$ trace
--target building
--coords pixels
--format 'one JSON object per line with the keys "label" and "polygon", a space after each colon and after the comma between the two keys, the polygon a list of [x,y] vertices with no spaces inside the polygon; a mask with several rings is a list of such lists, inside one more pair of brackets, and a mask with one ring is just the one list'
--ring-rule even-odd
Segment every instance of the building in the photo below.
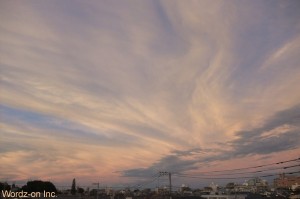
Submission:
{"label": "building", "polygon": [[168,195],[169,193],[169,188],[165,186],[166,187],[157,187],[155,190],[156,193],[162,195]]}
{"label": "building", "polygon": [[208,199],[245,199],[246,197],[246,195],[244,194],[240,194],[236,195],[201,195],[201,198]]}
{"label": "building", "polygon": [[279,178],[274,179],[274,187],[277,188],[287,188],[291,189],[292,187],[292,185],[300,184],[300,176],[286,176],[284,173],[279,175]]}

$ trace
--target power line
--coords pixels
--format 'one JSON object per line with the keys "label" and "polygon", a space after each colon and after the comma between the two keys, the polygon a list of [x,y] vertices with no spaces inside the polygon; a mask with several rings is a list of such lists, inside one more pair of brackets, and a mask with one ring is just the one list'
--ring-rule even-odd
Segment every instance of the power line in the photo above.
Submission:
{"label": "power line", "polygon": [[[242,172],[239,173],[235,172],[235,171],[240,171],[250,169],[260,168],[275,165],[280,165],[285,164],[291,162],[299,162],[300,158],[294,158],[296,159],[287,160],[273,163],[260,165],[256,166],[247,167],[239,168],[224,170],[219,170],[203,172],[192,174],[173,173],[171,174],[177,177],[188,178],[214,179],[238,179],[245,178],[247,179],[257,177],[270,177],[278,175],[279,174],[269,174],[257,176],[253,176],[231,177],[217,177],[220,176],[230,175],[245,174],[249,174],[260,173],[266,171],[284,169],[288,169],[296,167],[299,167],[300,165],[290,165],[279,168],[272,168],[255,171],[249,171],[241,173]],[[132,186],[126,186],[129,187],[143,187],[153,182],[158,179],[159,179],[159,177],[167,174],[169,172],[159,172],[150,176],[150,180],[145,182],[141,184],[139,183]],[[208,174],[212,173],[216,173],[225,172],[230,171],[235,173],[222,174],[208,175]],[[293,174],[300,173],[300,171],[295,171],[297,172],[285,172],[285,174]],[[65,186],[63,185],[57,185],[57,187],[70,187],[70,185]],[[110,188],[123,188],[125,187],[110,186]],[[89,186],[79,186],[82,187],[91,187]]]}
{"label": "power line", "polygon": [[[300,165],[290,165],[292,166],[288,166],[277,168],[270,168],[262,170],[254,171],[245,172],[231,173],[216,174],[210,175],[208,176],[220,176],[229,175],[246,174],[259,173],[267,171],[276,170],[281,170],[297,167],[299,167]],[[178,173],[176,174],[187,176],[195,176],[200,175],[205,176],[211,172],[202,172],[200,173],[194,174],[190,174]]]}
{"label": "power line", "polygon": [[232,171],[237,171],[249,169],[258,168],[269,166],[274,165],[284,164],[289,162],[298,161],[300,160],[300,158],[295,158],[297,159],[294,159],[283,161],[278,162],[274,163],[267,164],[255,166],[249,167],[240,168],[225,170],[218,170],[203,172],[201,173],[215,173],[219,172]]}
{"label": "power line", "polygon": [[156,181],[159,177],[158,175],[157,177],[153,179],[150,181],[146,182],[142,184],[137,184],[136,186],[132,186],[135,187],[140,188],[152,183],[152,182]]}
{"label": "power line", "polygon": [[[272,174],[257,176],[250,176],[234,177],[209,177],[203,176],[205,177],[201,176],[188,176],[177,174],[173,174],[176,175],[178,177],[190,178],[194,178],[209,179],[243,179],[241,178],[246,179],[244,178],[248,179],[257,177],[261,178],[266,177],[270,177],[278,175],[279,174]],[[300,173],[300,171],[296,171],[298,172],[294,172],[284,173],[287,174],[293,174]]]}

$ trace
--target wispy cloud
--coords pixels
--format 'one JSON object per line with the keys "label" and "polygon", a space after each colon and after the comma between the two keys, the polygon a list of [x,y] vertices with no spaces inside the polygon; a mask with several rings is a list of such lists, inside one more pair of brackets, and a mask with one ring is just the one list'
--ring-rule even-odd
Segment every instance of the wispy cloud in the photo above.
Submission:
{"label": "wispy cloud", "polygon": [[[208,164],[218,161],[236,161],[244,156],[251,158],[283,152],[291,154],[298,152],[299,122],[297,118],[300,95],[297,91],[300,83],[298,49],[300,45],[299,36],[299,5],[297,1],[279,2],[217,2],[201,1],[197,2],[165,1],[154,2],[76,1],[26,2],[8,1],[1,3],[0,12],[1,128],[0,138],[1,170],[6,171],[0,177],[16,180],[32,177],[34,171],[36,177],[56,176],[56,181],[81,175],[87,182],[100,176],[112,183],[123,180],[116,171],[124,171],[122,176],[134,176],[151,175],[159,169],[185,171],[199,169],[199,160]],[[69,165],[65,169],[59,168],[59,164]],[[51,165],[52,169],[45,170],[45,165]]]}
{"label": "wispy cloud", "polygon": [[299,105],[287,110],[281,111],[277,113],[266,121],[262,127],[253,129],[249,131],[241,131],[236,133],[237,138],[227,143],[220,143],[223,147],[223,149],[217,148],[206,148],[208,149],[195,148],[187,150],[175,150],[170,154],[165,156],[158,161],[147,168],[140,168],[127,170],[123,171],[123,175],[129,177],[148,177],[160,171],[170,171],[174,173],[186,172],[200,169],[199,164],[209,164],[215,161],[233,160],[237,158],[249,157],[257,155],[273,154],[275,153],[299,149],[300,139],[299,135],[300,129],[300,112]]}

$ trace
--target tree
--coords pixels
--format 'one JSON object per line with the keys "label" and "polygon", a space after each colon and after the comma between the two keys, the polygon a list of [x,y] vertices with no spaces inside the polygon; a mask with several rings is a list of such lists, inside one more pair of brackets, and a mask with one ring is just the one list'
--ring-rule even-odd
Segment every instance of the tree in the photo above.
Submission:
{"label": "tree", "polygon": [[79,188],[78,186],[77,191],[79,194],[83,194],[84,193],[84,189],[80,187]]}
{"label": "tree", "polygon": [[[0,183],[0,191],[5,190],[9,191],[10,189],[11,191],[11,186],[7,184],[9,183],[6,182],[2,183],[1,181]],[[1,195],[1,194],[0,193],[0,195]]]}
{"label": "tree", "polygon": [[44,191],[49,192],[53,192],[57,193],[57,190],[54,184],[53,183],[48,181],[35,180],[33,181],[28,181],[27,184],[22,187],[22,190],[28,192],[28,193],[37,192],[42,192]]}
{"label": "tree", "polygon": [[77,194],[76,193],[76,184],[75,177],[72,182],[71,193],[73,195]]}

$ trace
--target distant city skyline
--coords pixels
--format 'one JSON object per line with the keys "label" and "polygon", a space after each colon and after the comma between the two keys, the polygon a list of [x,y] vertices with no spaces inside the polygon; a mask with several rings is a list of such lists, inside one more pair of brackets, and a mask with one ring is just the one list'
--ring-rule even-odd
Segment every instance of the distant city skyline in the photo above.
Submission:
{"label": "distant city skyline", "polygon": [[[71,184],[72,179],[85,186],[98,182],[111,186],[145,183],[160,171],[189,175],[216,170],[224,170],[270,164],[300,157],[300,13],[300,2],[296,0],[282,1],[211,1],[207,0],[193,1],[130,1],[126,0],[98,1],[60,0],[48,1],[30,0],[26,1],[14,0],[8,1],[0,0],[0,123],[0,181],[25,182],[29,179],[49,180],[58,185]],[[199,179],[180,178],[180,183],[198,187]],[[284,169],[275,171],[271,170],[258,175],[281,173]],[[212,183],[211,179],[201,180],[202,184]],[[286,171],[298,171],[298,167],[291,167]],[[218,184],[228,180],[212,180]]]}

